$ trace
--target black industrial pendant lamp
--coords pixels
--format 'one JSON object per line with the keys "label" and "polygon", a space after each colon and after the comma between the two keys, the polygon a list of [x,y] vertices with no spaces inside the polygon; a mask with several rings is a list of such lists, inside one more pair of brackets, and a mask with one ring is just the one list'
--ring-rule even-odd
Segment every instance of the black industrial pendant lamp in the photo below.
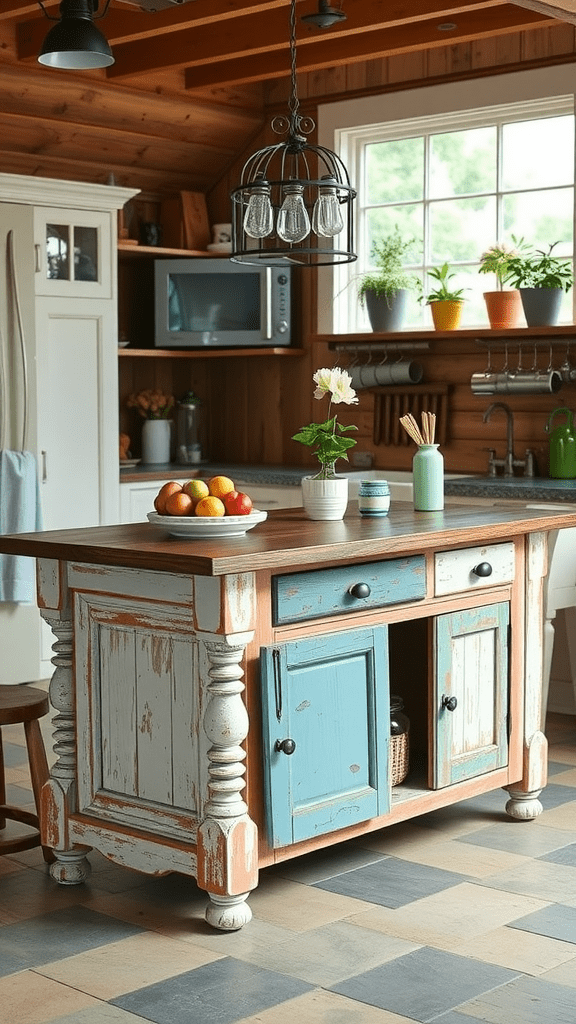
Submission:
{"label": "black industrial pendant lamp", "polygon": [[305,139],[315,128],[314,119],[300,116],[296,85],[295,0],[291,0],[290,24],[291,90],[289,101],[289,117],[279,116],[272,120],[271,127],[278,134],[287,134],[287,141],[260,150],[248,159],[242,170],[240,184],[232,192],[232,261],[248,264],[282,266],[287,262],[309,266],[331,265],[355,261],[357,257],[353,250],[353,201],[357,193],[351,186],[346,168],[338,155],[323,147],[310,144]]}
{"label": "black industrial pendant lamp", "polygon": [[[48,19],[57,22],[49,31],[44,41],[38,60],[41,64],[51,67],[74,70],[82,70],[108,67],[114,63],[114,58],[110,47],[106,39],[93,24],[93,18],[98,8],[98,0],[62,0],[59,7],[60,19],[51,18],[47,13],[42,2],[38,0],[39,5]],[[106,14],[110,0],[106,0],[105,6],[100,18]]]}
{"label": "black industrial pendant lamp", "polygon": [[339,8],[334,8],[329,6],[328,0],[319,0],[318,8],[317,12],[302,16],[301,21],[307,25],[312,25],[319,28],[327,28],[341,21],[346,20],[346,14]]}

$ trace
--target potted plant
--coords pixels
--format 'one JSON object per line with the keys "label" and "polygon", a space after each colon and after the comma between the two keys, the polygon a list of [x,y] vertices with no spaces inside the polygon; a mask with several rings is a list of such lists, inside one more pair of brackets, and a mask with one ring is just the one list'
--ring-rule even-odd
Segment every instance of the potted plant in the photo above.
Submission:
{"label": "potted plant", "polygon": [[512,277],[512,261],[518,257],[523,246],[522,240],[518,241],[512,236],[515,246],[509,246],[503,243],[497,243],[487,249],[482,255],[480,261],[479,273],[495,274],[499,290],[484,292],[484,296],[490,325],[494,329],[509,328],[517,326],[522,314],[522,306],[519,292],[517,288],[505,290],[504,286]]}
{"label": "potted plant", "polygon": [[417,277],[406,272],[403,262],[414,240],[403,241],[397,226],[393,233],[374,243],[372,249],[372,258],[377,268],[375,272],[364,275],[359,285],[359,296],[361,304],[365,304],[373,331],[378,332],[398,331],[403,323],[409,291],[418,285]]}
{"label": "potted plant", "polygon": [[316,386],[313,397],[319,400],[329,395],[328,419],[321,423],[312,423],[303,428],[291,438],[312,448],[320,464],[320,470],[316,475],[304,477],[302,481],[303,504],[309,518],[316,520],[335,520],[343,518],[348,500],[348,477],[337,477],[334,463],[340,458],[348,459],[347,450],[356,444],[356,440],[344,436],[347,432],[357,430],[355,425],[342,426],[337,421],[336,415],[330,416],[331,403],[358,404],[358,398],[355,391],[351,386],[351,376],[345,371],[336,367],[319,369],[312,377]]}
{"label": "potted plant", "polygon": [[449,285],[450,280],[455,277],[455,273],[450,271],[450,265],[446,262],[440,267],[433,267],[428,272],[428,276],[438,284],[426,297],[421,296],[421,301],[425,301],[430,306],[434,325],[436,330],[456,330],[459,325],[464,301],[462,297],[464,288],[455,289]]}
{"label": "potted plant", "polygon": [[519,254],[510,262],[511,282],[519,290],[527,324],[530,327],[554,325],[557,321],[563,294],[569,291],[573,284],[573,266],[570,260],[552,255],[552,251],[559,242],[554,242],[546,251],[538,249]]}

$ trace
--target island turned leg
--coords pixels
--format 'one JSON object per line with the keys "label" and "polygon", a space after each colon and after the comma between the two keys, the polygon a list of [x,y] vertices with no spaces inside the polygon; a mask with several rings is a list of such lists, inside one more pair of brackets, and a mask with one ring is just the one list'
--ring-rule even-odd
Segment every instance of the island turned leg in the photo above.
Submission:
{"label": "island turned leg", "polygon": [[547,740],[541,729],[542,719],[542,697],[544,658],[544,581],[548,565],[548,539],[546,533],[536,532],[527,536],[526,609],[524,666],[523,776],[520,782],[507,787],[510,797],[506,805],[506,813],[518,820],[530,820],[541,814],[543,809],[539,796],[547,781]]}
{"label": "island turned leg", "polygon": [[73,626],[71,618],[43,609],[42,613],[58,640],[53,646],[55,656],[51,659],[56,668],[50,683],[49,694],[51,703],[58,713],[53,719],[53,748],[57,759],[51,770],[49,779],[43,788],[41,798],[42,843],[53,849],[56,859],[50,866],[50,875],[61,884],[78,884],[86,880],[92,870],[85,854],[92,848],[78,845],[70,841],[68,831],[69,815],[77,809],[76,769],[77,765],[77,752],[75,718],[75,696],[73,676]]}
{"label": "island turned leg", "polygon": [[209,924],[220,930],[238,930],[251,919],[252,913],[246,901],[250,891],[256,886],[258,877],[257,828],[249,816],[247,806],[241,795],[245,785],[245,752],[241,745],[248,735],[248,715],[241,695],[244,689],[240,664],[244,650],[243,646],[231,647],[222,642],[205,642],[209,664],[207,692],[208,700],[202,725],[211,744],[208,754],[208,798],[204,807],[204,818],[198,830],[197,847],[197,883],[207,891],[211,901],[205,915]]}

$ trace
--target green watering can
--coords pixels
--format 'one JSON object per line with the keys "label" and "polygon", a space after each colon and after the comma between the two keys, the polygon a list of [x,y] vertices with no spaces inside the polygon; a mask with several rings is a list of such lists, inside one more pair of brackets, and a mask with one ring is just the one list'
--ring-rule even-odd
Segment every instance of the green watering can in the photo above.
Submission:
{"label": "green watering can", "polygon": [[[549,454],[549,474],[550,478],[569,479],[576,479],[576,437],[574,431],[572,412],[566,407],[561,407],[554,410],[551,414],[545,428],[546,432],[550,433]],[[552,422],[558,413],[566,414],[566,422],[557,426],[552,430]]]}

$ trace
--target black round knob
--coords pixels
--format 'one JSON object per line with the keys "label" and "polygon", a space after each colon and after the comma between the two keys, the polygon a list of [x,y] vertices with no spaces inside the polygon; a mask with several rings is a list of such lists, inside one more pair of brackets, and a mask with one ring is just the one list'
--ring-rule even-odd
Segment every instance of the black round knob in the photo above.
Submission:
{"label": "black round knob", "polygon": [[349,592],[351,596],[355,597],[360,599],[369,597],[371,593],[371,590],[368,584],[364,583],[358,583],[353,585],[349,588]]}
{"label": "black round knob", "polygon": [[479,577],[489,577],[492,573],[492,565],[488,562],[482,562],[472,568],[472,572]]}
{"label": "black round knob", "polygon": [[283,740],[276,740],[274,748],[276,752],[282,752],[288,755],[293,754],[296,748],[296,745],[294,740],[290,738],[287,738]]}
{"label": "black round knob", "polygon": [[443,694],[441,703],[441,707],[451,712],[455,710],[457,706],[457,698],[454,696],[449,697]]}

